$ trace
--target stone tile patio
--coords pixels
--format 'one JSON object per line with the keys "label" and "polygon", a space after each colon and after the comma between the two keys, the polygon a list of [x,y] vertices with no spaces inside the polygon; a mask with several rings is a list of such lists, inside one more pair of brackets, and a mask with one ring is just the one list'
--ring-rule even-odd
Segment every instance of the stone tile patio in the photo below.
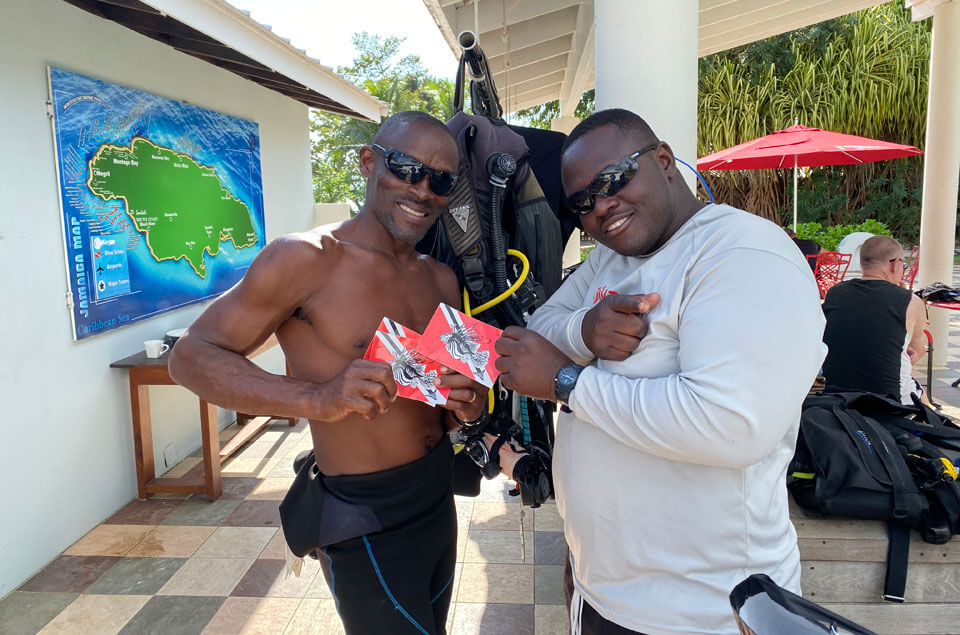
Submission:
{"label": "stone tile patio", "polygon": [[[238,633],[242,632],[342,634],[333,598],[316,562],[307,560],[299,578],[288,574],[276,507],[292,481],[292,458],[309,444],[309,433],[303,421],[293,428],[276,421],[266,432],[223,465],[224,496],[213,503],[199,497],[158,497],[145,501],[133,500],[77,542],[0,602],[0,633]],[[518,499],[508,495],[509,483],[502,477],[484,483],[478,498],[456,498],[460,533],[454,592],[447,629],[451,633],[555,634],[568,630],[561,583],[565,547],[560,519],[553,501],[536,510],[521,507]],[[200,466],[190,457],[171,472],[184,474]],[[236,430],[235,424],[221,433],[224,443]]]}

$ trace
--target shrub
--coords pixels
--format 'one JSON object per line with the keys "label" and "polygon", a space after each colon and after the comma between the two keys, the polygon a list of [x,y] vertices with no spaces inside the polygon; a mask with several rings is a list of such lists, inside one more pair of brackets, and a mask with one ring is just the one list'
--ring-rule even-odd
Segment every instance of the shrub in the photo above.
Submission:
{"label": "shrub", "polygon": [[845,236],[855,232],[866,232],[876,235],[883,235],[893,237],[892,233],[885,224],[875,219],[868,219],[859,224],[841,225],[835,225],[824,228],[818,222],[802,223],[798,224],[796,231],[798,238],[814,240],[825,250],[833,252]]}

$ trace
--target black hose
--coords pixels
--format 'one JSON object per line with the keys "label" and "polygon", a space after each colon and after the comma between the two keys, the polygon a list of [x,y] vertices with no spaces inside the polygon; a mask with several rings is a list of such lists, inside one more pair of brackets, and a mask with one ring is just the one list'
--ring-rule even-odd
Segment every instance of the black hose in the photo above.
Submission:
{"label": "black hose", "polygon": [[[506,272],[506,250],[503,239],[502,220],[503,199],[509,179],[516,172],[516,161],[509,153],[494,153],[487,158],[486,166],[492,187],[491,196],[491,222],[490,239],[493,261],[494,281],[497,294],[504,292],[509,288]],[[511,323],[517,325],[523,325],[524,321],[521,314],[516,310],[511,297],[507,297],[502,304],[503,311]]]}

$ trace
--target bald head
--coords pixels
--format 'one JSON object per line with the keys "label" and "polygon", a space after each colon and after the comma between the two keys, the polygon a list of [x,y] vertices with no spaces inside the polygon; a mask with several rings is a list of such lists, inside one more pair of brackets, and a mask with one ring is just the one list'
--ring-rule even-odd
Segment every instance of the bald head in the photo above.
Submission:
{"label": "bald head", "polygon": [[561,154],[563,154],[582,137],[595,130],[607,126],[614,126],[625,135],[633,139],[641,145],[659,142],[658,138],[645,120],[633,112],[623,109],[613,108],[596,112],[578,124],[571,132],[565,140],[561,149]]}
{"label": "bald head", "polygon": [[861,268],[863,271],[874,270],[887,267],[892,260],[899,258],[903,256],[903,249],[896,241],[886,236],[873,236],[865,241],[861,246],[860,255]]}
{"label": "bald head", "polygon": [[405,131],[410,125],[422,126],[437,133],[455,144],[455,140],[451,132],[443,122],[429,114],[421,111],[403,111],[393,114],[381,124],[372,142],[384,146],[393,145],[398,139],[403,137]]}

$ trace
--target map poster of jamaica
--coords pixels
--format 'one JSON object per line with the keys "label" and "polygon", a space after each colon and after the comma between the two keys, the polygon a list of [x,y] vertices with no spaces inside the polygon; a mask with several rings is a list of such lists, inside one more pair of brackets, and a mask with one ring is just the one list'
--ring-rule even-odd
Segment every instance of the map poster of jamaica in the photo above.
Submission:
{"label": "map poster of jamaica", "polygon": [[49,78],[67,271],[70,287],[74,338],[78,340],[215,297],[237,283],[265,242],[258,124],[238,118],[50,67]]}

